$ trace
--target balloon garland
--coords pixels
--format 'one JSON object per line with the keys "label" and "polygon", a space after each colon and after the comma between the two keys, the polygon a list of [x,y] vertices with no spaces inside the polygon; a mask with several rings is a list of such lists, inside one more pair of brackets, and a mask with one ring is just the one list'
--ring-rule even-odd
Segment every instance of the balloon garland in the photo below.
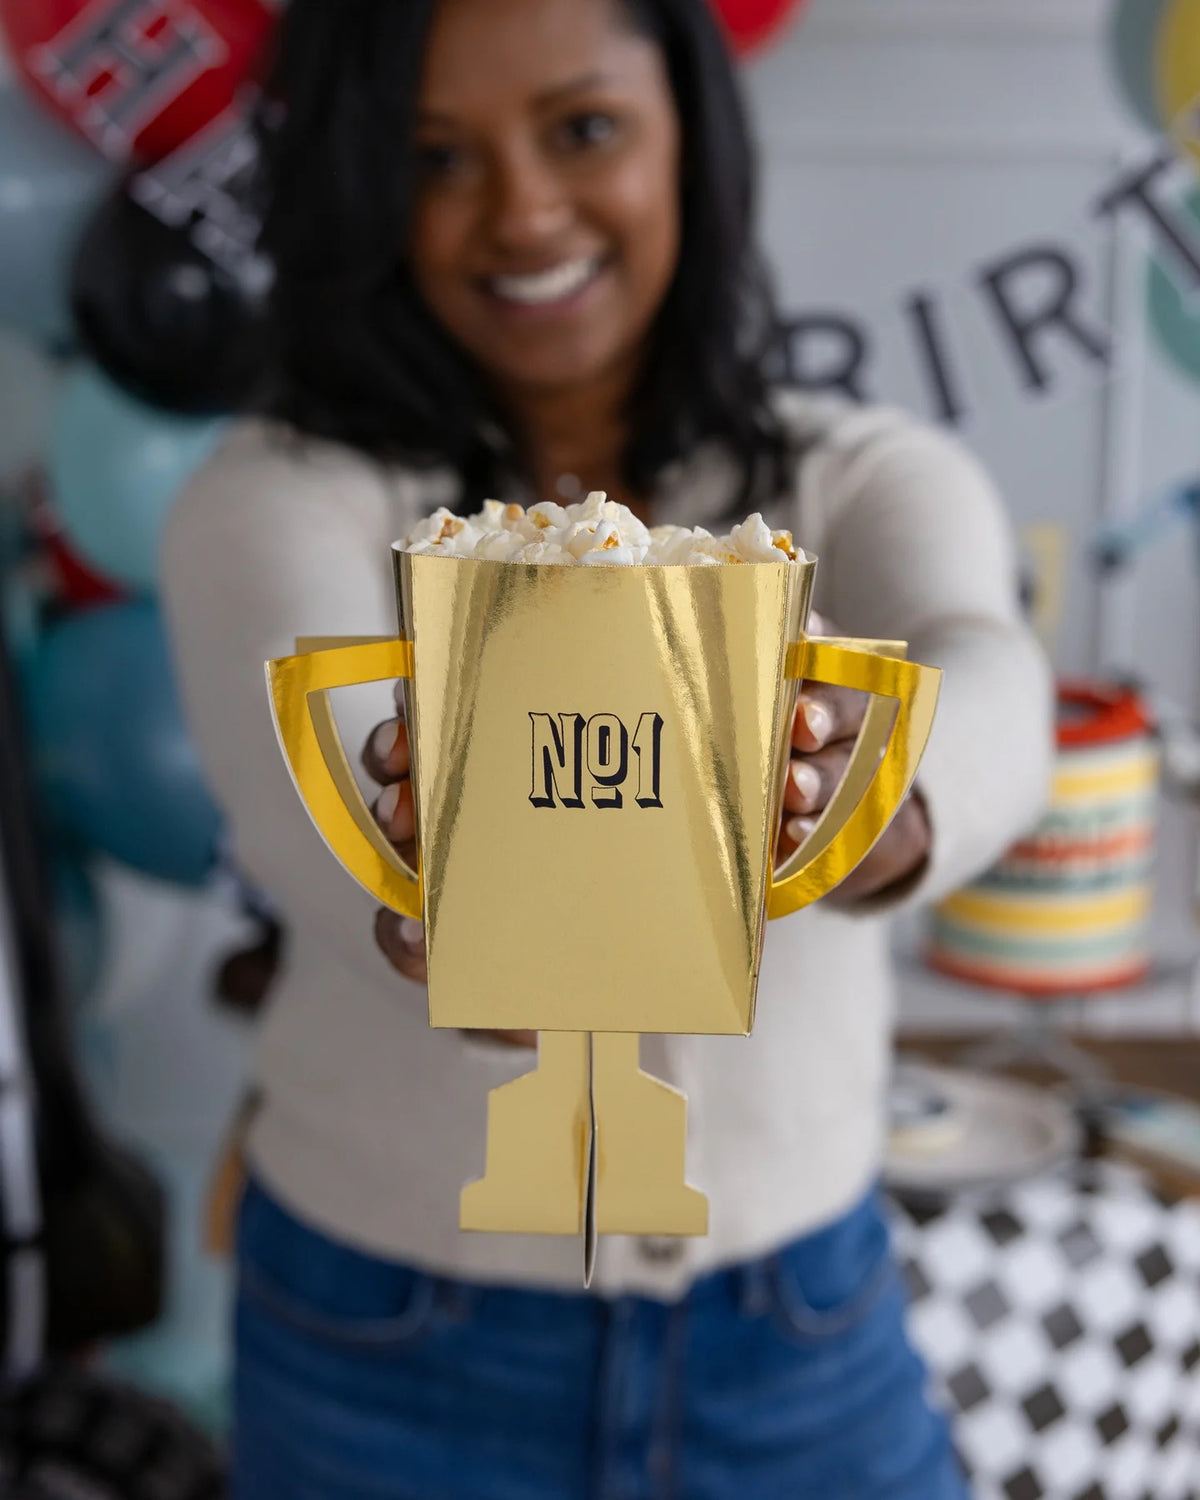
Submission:
{"label": "balloon garland", "polygon": [[734,51],[739,55],[745,55],[759,50],[775,39],[785,26],[796,21],[808,0],[715,0],[716,9]]}
{"label": "balloon garland", "polygon": [[156,161],[192,137],[230,105],[245,79],[258,68],[275,20],[271,9],[260,0],[0,0],[0,20],[20,76],[51,110],[111,160]]}

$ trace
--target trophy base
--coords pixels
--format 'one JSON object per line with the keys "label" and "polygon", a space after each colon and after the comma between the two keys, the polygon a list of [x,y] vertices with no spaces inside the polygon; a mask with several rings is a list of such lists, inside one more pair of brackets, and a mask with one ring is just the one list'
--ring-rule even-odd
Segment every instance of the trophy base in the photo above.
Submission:
{"label": "trophy base", "polygon": [[460,1200],[460,1228],[473,1231],[584,1235],[589,1247],[595,1234],[704,1235],[708,1226],[708,1198],[685,1182],[686,1096],[639,1068],[637,1034],[542,1032],[537,1069],[489,1093],[486,1175],[465,1187]]}

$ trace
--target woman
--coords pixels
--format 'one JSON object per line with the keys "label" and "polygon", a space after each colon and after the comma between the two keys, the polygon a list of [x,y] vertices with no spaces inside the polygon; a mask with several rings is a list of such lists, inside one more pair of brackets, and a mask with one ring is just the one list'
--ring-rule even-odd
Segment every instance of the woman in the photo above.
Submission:
{"label": "woman", "polygon": [[[242,423],[179,504],[167,543],[165,584],[190,720],[247,869],[286,914],[292,945],[257,1050],[261,1103],[247,1137],[251,1182],[240,1207],[234,1496],[258,1500],[361,1497],[828,1496],[830,1500],[945,1500],[963,1494],[943,1423],[926,1406],[876,1194],[891,1001],[886,913],[947,891],[980,869],[1038,813],[1048,763],[1047,671],[1016,612],[1010,532],[986,478],[956,445],[899,417],[768,388],[773,316],[751,243],[751,158],[731,69],[702,0],[291,0],[282,24],[266,240],[278,266],[276,375],[269,418]],[[689,1173],[711,1198],[711,1234],[695,1241],[604,1239],[591,1294],[581,1293],[576,1242],[459,1233],[458,1189],[481,1172],[487,1090],[530,1066],[527,1035],[482,1039],[427,1028],[420,926],[379,917],[321,846],[290,786],[268,719],[260,667],[301,635],[393,632],[388,545],[434,504],[568,496],[603,488],[654,521],[715,525],[759,507],[820,556],[819,605],[846,632],[908,638],[915,658],[944,666],[942,705],[916,796],[837,896],[769,931],[752,1038],[648,1038],[644,1065],[690,1094]],[[863,710],[851,695],[809,689],[801,701],[782,843],[791,848],[830,794]],[[383,787],[376,814],[398,843],[413,833],[405,735],[393,718],[371,736],[366,764]],[[339,708],[346,743],[363,742],[379,707],[369,688]]]}

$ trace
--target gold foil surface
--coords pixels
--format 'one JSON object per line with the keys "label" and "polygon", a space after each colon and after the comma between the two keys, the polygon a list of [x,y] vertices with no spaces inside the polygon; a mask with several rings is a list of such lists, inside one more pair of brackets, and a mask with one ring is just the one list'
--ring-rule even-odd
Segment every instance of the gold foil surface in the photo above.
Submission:
{"label": "gold foil surface", "polygon": [[417,666],[408,688],[429,977],[430,1021],[436,1026],[574,1031],[746,1033],[751,1027],[781,760],[781,724],[790,717],[795,685],[784,678],[785,652],[807,607],[812,569],[783,566],[556,568],[397,554],[402,620]]}
{"label": "gold foil surface", "polygon": [[[831,890],[870,850],[911,786],[931,725],[940,673],[905,661],[903,642],[806,639],[815,562],[709,567],[541,567],[395,552],[400,639],[299,642],[296,656],[267,664],[277,731],[296,785],[324,838],[348,870],[386,906],[424,920],[432,1026],[540,1031],[538,1069],[491,1094],[486,1175],[463,1190],[462,1227],[584,1234],[590,1247],[597,1233],[704,1233],[708,1205],[684,1180],[685,1098],[638,1067],[638,1033],[744,1034],[751,1029],[766,917],[793,912]],[[338,685],[404,677],[421,868],[411,871],[383,837],[359,792],[334,726],[327,693]],[[847,773],[806,844],[776,871],[773,863],[799,678],[860,687],[873,697]]]}

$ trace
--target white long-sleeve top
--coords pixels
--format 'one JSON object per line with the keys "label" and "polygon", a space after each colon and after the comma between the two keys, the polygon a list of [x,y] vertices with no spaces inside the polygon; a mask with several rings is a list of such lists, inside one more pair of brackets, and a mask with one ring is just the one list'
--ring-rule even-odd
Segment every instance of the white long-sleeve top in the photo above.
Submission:
{"label": "white long-sleeve top", "polygon": [[[533,1065],[532,1054],[428,1027],[425,990],[394,972],[372,941],[374,903],[334,861],[296,795],[275,738],[264,683],[263,661],[292,653],[296,636],[385,634],[397,630],[389,547],[425,507],[455,500],[453,480],[381,467],[348,448],[304,438],[261,421],[239,423],[178,501],[167,534],[162,581],[185,707],[210,784],[227,816],[238,861],[278,906],[288,929],[284,961],[257,1038],[255,1075],[263,1099],[247,1140],[251,1164],[266,1186],[304,1218],[337,1238],[408,1263],[471,1280],[579,1288],[581,1249],[571,1238],[466,1234],[457,1228],[459,1190],[483,1172],[487,1091]],[[979,872],[1039,815],[1049,780],[1052,697],[1048,667],[1018,611],[1013,539],[1002,505],[981,469],[958,443],[893,411],[786,393],[777,398],[798,449],[792,488],[768,518],[818,557],[816,607],[845,634],[908,639],[911,658],[944,668],[940,707],[918,779],[934,831],[930,861],[899,898],[846,911],[821,903],[768,926],[752,1036],[645,1038],[642,1064],[689,1095],[688,1178],[710,1196],[710,1234],[665,1245],[621,1237],[602,1238],[592,1289],[674,1298],[706,1270],[763,1253],[839,1215],[865,1190],[879,1169],[893,993],[887,933],[892,908],[939,897]],[[723,455],[706,449],[678,468],[655,501],[655,522],[712,523],[729,499],[731,475]],[[335,706],[352,761],[373,725],[394,713],[389,691],[376,687],[348,691]]]}

